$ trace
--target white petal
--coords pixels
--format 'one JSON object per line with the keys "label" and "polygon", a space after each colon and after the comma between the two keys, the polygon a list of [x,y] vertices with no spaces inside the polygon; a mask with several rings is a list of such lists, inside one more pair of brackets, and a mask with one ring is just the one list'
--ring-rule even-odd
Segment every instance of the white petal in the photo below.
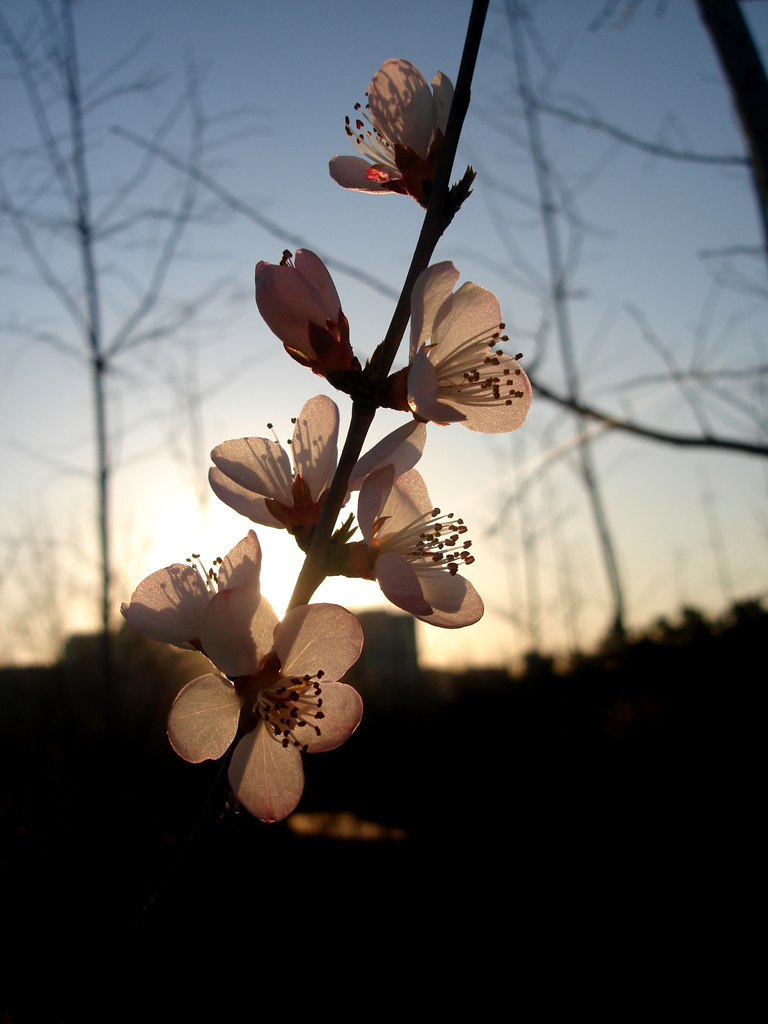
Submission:
{"label": "white petal", "polygon": [[301,605],[289,611],[274,631],[274,644],[281,663],[281,673],[286,676],[316,675],[320,669],[328,680],[338,680],[357,661],[363,646],[363,632],[355,616],[341,606],[330,604]]}
{"label": "white petal", "polygon": [[410,613],[419,617],[429,615],[432,611],[432,607],[424,598],[420,581],[411,564],[401,555],[394,553],[384,553],[377,558],[375,565],[376,577],[384,594],[390,602]]}
{"label": "white petal", "polygon": [[421,273],[415,282],[411,298],[411,322],[410,357],[412,361],[417,348],[423,345],[432,335],[435,319],[443,304],[449,297],[460,276],[459,272],[449,260],[429,267]]}
{"label": "white petal", "polygon": [[432,93],[421,72],[404,59],[387,60],[371,81],[368,92],[368,102],[370,113],[376,127],[390,142],[408,146],[424,159],[427,157],[433,130],[432,109]]}
{"label": "white petal", "polygon": [[186,685],[177,696],[170,710],[167,726],[169,740],[176,753],[189,762],[198,763],[207,759],[217,759],[226,752],[236,735],[241,707],[240,699],[231,683],[218,674],[209,674],[197,678]]}
{"label": "white petal", "polygon": [[263,659],[273,648],[272,634],[278,618],[267,600],[247,588],[235,588],[221,591],[211,599],[203,619],[200,639],[204,654],[230,678],[256,674]]}
{"label": "white petal", "polygon": [[294,810],[302,795],[304,784],[304,777],[300,752],[293,746],[283,747],[279,741],[269,735],[264,725],[261,721],[256,729],[241,739],[234,751],[228,772],[228,777],[236,797],[249,812],[264,821],[273,822],[282,820]]}
{"label": "white petal", "polygon": [[440,70],[432,80],[433,102],[433,116],[434,128],[440,130],[445,136],[449,114],[453,99],[454,91],[452,83]]}
{"label": "white petal", "polygon": [[258,524],[275,528],[284,528],[284,524],[278,521],[267,508],[265,498],[256,495],[230,480],[216,467],[210,467],[209,472],[209,485],[218,498],[235,511]]}
{"label": "white petal", "polygon": [[152,574],[141,582],[132,595],[130,603],[122,605],[121,612],[130,625],[139,632],[155,641],[188,646],[188,641],[199,638],[202,618],[211,596],[199,572],[188,565],[176,563]]}
{"label": "white petal", "polygon": [[437,374],[429,358],[426,348],[422,347],[416,353],[409,369],[407,385],[409,406],[414,413],[424,420],[442,424],[464,420],[465,413],[439,400],[440,391]]}
{"label": "white petal", "polygon": [[255,494],[275,499],[285,504],[291,505],[292,468],[288,456],[280,444],[264,438],[251,437],[230,440],[216,446],[210,454],[214,464],[231,480]]}
{"label": "white petal", "polygon": [[441,361],[457,347],[473,337],[497,330],[501,321],[501,311],[496,295],[472,282],[467,282],[441,306],[435,319],[432,334],[432,343],[440,346],[438,350],[432,350],[433,361]]}
{"label": "white petal", "polygon": [[346,741],[356,729],[361,721],[363,710],[362,699],[356,690],[349,685],[333,681],[322,681],[321,687],[322,711],[325,717],[320,723],[321,732],[318,737],[314,729],[304,727],[297,735],[302,740],[307,732],[306,744],[310,753],[323,752],[337,747]]}
{"label": "white petal", "polygon": [[459,628],[474,624],[484,615],[484,608],[482,600],[471,583],[459,575],[451,576],[447,573],[431,575],[428,580],[423,577],[421,581],[425,597],[435,609],[431,615],[417,615],[421,620],[429,624],[444,628]]}
{"label": "white petal", "polygon": [[233,548],[222,561],[218,577],[219,589],[230,589],[236,587],[244,587],[250,589],[258,594],[260,589],[260,572],[262,557],[260,545],[255,532],[251,530],[246,537]]}
{"label": "white petal", "polygon": [[353,190],[381,194],[393,194],[390,190],[383,188],[378,181],[368,179],[365,174],[372,165],[361,157],[338,155],[329,161],[329,169],[331,177],[342,187]]}
{"label": "white petal", "polygon": [[337,445],[339,426],[339,410],[331,399],[321,395],[306,401],[296,422],[291,449],[296,472],[301,475],[308,486],[313,500],[317,501],[330,485],[337,465]]}
{"label": "white petal", "polygon": [[393,466],[395,478],[413,467],[420,459],[424,449],[426,440],[426,424],[411,421],[393,431],[367,452],[358,462],[352,472],[348,486],[350,491],[359,490],[368,475],[388,464]]}

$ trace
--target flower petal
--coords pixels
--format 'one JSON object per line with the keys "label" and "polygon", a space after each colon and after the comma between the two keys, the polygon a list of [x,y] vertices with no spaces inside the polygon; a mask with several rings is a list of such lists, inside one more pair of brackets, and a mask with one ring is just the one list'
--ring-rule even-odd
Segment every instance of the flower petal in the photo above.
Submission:
{"label": "flower petal", "polygon": [[366,178],[366,173],[372,165],[361,157],[353,156],[338,155],[333,157],[329,163],[329,172],[333,180],[342,187],[353,190],[388,195],[394,194],[390,190],[383,188],[380,182]]}
{"label": "flower petal", "polygon": [[449,115],[454,93],[454,88],[451,82],[440,70],[431,82],[433,95],[432,104],[433,121],[435,130],[439,130],[445,135]]}
{"label": "flower petal", "polygon": [[176,563],[152,574],[141,582],[132,595],[130,603],[122,605],[121,612],[130,625],[139,632],[153,640],[189,648],[189,641],[199,637],[203,615],[211,597],[201,574],[188,565]]}
{"label": "flower petal", "polygon": [[414,468],[396,478],[380,514],[388,517],[378,537],[387,537],[409,526],[414,520],[430,511],[433,507],[427,488],[422,476]]}
{"label": "flower petal", "polygon": [[390,491],[394,484],[394,467],[389,464],[368,474],[362,484],[358,498],[357,519],[363,537],[367,544],[371,545],[373,526],[380,517],[383,506]]}
{"label": "flower petal", "polygon": [[420,580],[410,563],[401,555],[387,551],[378,557],[375,564],[375,573],[382,591],[389,601],[411,614],[420,617],[432,614],[432,607],[424,597]]}
{"label": "flower petal", "polygon": [[444,302],[451,296],[453,289],[461,274],[449,260],[429,267],[419,275],[414,285],[411,300],[411,319],[410,358],[412,359],[417,349],[432,337],[434,322]]}
{"label": "flower petal", "polygon": [[325,312],[325,318],[316,322],[325,327],[325,319],[332,319],[335,324],[338,320],[341,309],[340,300],[332,278],[323,261],[312,251],[301,248],[296,250],[293,260],[295,271],[302,275],[318,296],[323,304]]}
{"label": "flower petal", "polygon": [[391,142],[408,146],[424,160],[427,156],[433,132],[432,103],[432,93],[423,75],[410,63],[401,59],[387,60],[371,81],[368,92],[368,104],[371,116],[378,131]]}
{"label": "flower petal", "polygon": [[256,495],[230,480],[216,467],[210,467],[209,472],[209,485],[218,498],[231,508],[240,514],[261,525],[277,528],[284,528],[284,524],[275,518],[267,507],[265,498]]}
{"label": "flower petal", "polygon": [[438,400],[440,392],[438,376],[429,358],[426,347],[420,347],[413,359],[408,374],[408,399],[411,410],[424,420],[441,424],[467,419],[465,412]]}
{"label": "flower petal", "polygon": [[291,464],[287,454],[279,443],[260,437],[232,439],[217,445],[211,452],[212,461],[229,479],[254,494],[278,500],[285,504],[292,504],[291,487],[293,478]]}
{"label": "flower petal", "polygon": [[491,404],[464,402],[447,393],[438,404],[444,415],[446,409],[451,409],[456,417],[460,412],[462,425],[468,429],[490,434],[511,432],[521,426],[525,420],[531,404],[532,390],[527,376],[516,361],[507,355],[495,357],[499,360],[498,372],[504,374],[507,369],[509,373],[503,378],[505,382],[504,388],[508,387],[507,381],[513,382],[509,386],[515,392],[520,392],[520,396],[502,388],[502,399]]}
{"label": "flower petal", "polygon": [[239,587],[221,591],[212,598],[203,617],[200,639],[204,654],[230,678],[255,674],[264,658],[273,648],[273,630],[279,620],[268,601],[251,590]]}
{"label": "flower petal", "polygon": [[348,485],[349,491],[359,490],[368,475],[388,464],[393,466],[395,479],[403,473],[412,468],[420,459],[424,449],[426,440],[426,424],[412,421],[394,430],[367,452],[354,467]]}
{"label": "flower petal", "polygon": [[421,581],[425,598],[432,606],[434,610],[430,615],[417,615],[420,619],[428,624],[444,628],[459,628],[474,624],[484,615],[484,608],[482,600],[472,584],[460,575],[451,576],[447,572],[422,576]]}
{"label": "flower petal", "polygon": [[309,322],[325,325],[328,315],[325,300],[312,285],[294,266],[269,264],[262,261],[256,266],[255,285],[255,295],[260,314],[271,331],[286,345],[302,353],[312,360],[316,356],[309,340]]}
{"label": "flower petal", "polygon": [[358,692],[352,687],[346,684],[333,681],[322,681],[321,685],[323,721],[320,727],[322,731],[318,737],[314,729],[303,728],[301,738],[307,733],[306,742],[309,753],[323,752],[337,747],[346,741],[356,729],[361,721],[363,710],[363,702]]}
{"label": "flower petal", "polygon": [[301,475],[308,486],[313,500],[317,501],[331,484],[337,463],[337,446],[339,426],[339,411],[335,403],[327,397],[320,395],[307,401],[296,421],[291,449],[296,472]]}
{"label": "flower petal", "polygon": [[284,676],[316,675],[320,669],[328,680],[338,680],[357,661],[363,646],[363,632],[355,616],[341,606],[330,604],[301,605],[289,611],[274,630],[274,644],[281,663],[281,671]]}
{"label": "flower petal", "polygon": [[170,711],[167,726],[169,740],[175,752],[189,762],[198,763],[207,759],[216,759],[222,756],[230,746],[236,735],[241,707],[240,699],[231,683],[218,674],[207,674],[188,683],[176,697]]}
{"label": "flower petal", "polygon": [[442,361],[457,347],[466,343],[468,339],[488,333],[498,328],[501,322],[501,310],[496,295],[473,282],[467,282],[442,304],[435,319],[431,337],[433,344],[440,346],[438,352],[432,351]]}
{"label": "flower petal", "polygon": [[236,587],[244,587],[254,591],[258,594],[260,589],[260,574],[262,554],[259,542],[255,532],[251,530],[246,537],[233,548],[222,561],[218,576],[219,589],[230,589]]}
{"label": "flower petal", "polygon": [[292,746],[285,747],[268,733],[261,721],[256,728],[241,739],[234,751],[228,772],[228,778],[237,799],[250,813],[264,821],[273,822],[282,820],[294,810],[302,795],[304,786],[304,777],[301,756],[298,750]]}

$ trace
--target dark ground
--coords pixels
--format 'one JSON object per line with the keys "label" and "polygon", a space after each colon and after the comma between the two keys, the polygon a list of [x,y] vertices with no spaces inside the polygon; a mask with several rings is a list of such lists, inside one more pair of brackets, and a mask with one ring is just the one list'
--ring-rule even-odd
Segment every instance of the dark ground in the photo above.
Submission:
{"label": "dark ground", "polygon": [[[731,945],[729,927],[751,904],[749,830],[757,689],[765,681],[766,614],[757,603],[737,606],[719,623],[692,613],[629,644],[613,644],[559,676],[546,661],[531,658],[527,677],[513,680],[502,673],[475,673],[457,678],[458,699],[387,710],[368,706],[360,730],[339,750],[305,760],[304,822],[359,820],[380,825],[378,840],[299,835],[286,823],[267,826],[232,808],[220,815],[229,787],[220,788],[196,838],[180,856],[217,776],[218,764],[187,765],[168,748],[163,724],[174,693],[198,668],[176,664],[174,652],[122,634],[118,641],[121,684],[118,727],[105,739],[101,704],[86,651],[51,670],[0,673],[3,982],[1,1008],[10,1024],[33,1022],[251,1020],[273,1011],[305,1015],[319,1008],[345,1017],[360,998],[428,1014],[470,987],[476,1012],[486,1016],[488,992],[501,986],[513,1003],[534,970],[547,978],[541,1005],[567,983],[567,966],[583,962],[579,982],[591,986],[586,1006],[610,1005],[608,981],[626,974],[630,1005],[666,978],[705,995]],[[181,1008],[214,992],[218,1012]]]}

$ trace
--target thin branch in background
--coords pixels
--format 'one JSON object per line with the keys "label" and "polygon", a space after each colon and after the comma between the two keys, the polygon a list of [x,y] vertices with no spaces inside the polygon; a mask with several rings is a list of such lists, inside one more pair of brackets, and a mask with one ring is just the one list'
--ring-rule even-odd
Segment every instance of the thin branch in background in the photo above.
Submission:
{"label": "thin branch in background", "polygon": [[532,99],[533,92],[525,47],[523,25],[529,14],[521,0],[506,0],[506,12],[511,34],[519,91],[523,105],[540,202],[542,223],[548,256],[550,284],[550,298],[554,311],[561,354],[569,395],[576,413],[575,432],[582,439],[578,447],[582,478],[594,519],[613,602],[612,630],[618,635],[624,634],[624,597],[615,550],[589,441],[585,439],[583,416],[577,409],[580,398],[580,385],[573,344],[568,306],[568,263],[563,257],[556,218],[558,206],[552,185],[551,172],[536,107]]}

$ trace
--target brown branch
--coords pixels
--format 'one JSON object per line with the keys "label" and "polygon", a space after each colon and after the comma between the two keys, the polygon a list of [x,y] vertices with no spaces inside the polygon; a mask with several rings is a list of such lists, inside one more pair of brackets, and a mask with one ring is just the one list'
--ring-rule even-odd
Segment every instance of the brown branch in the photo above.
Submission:
{"label": "brown branch", "polygon": [[556,392],[532,378],[529,372],[529,378],[535,391],[547,399],[582,416],[592,418],[612,428],[616,429],[655,441],[680,447],[688,447],[716,449],[763,457],[768,457],[768,444],[755,444],[734,439],[721,438],[710,434],[696,435],[687,435],[653,429],[626,419],[619,419],[604,411]]}

